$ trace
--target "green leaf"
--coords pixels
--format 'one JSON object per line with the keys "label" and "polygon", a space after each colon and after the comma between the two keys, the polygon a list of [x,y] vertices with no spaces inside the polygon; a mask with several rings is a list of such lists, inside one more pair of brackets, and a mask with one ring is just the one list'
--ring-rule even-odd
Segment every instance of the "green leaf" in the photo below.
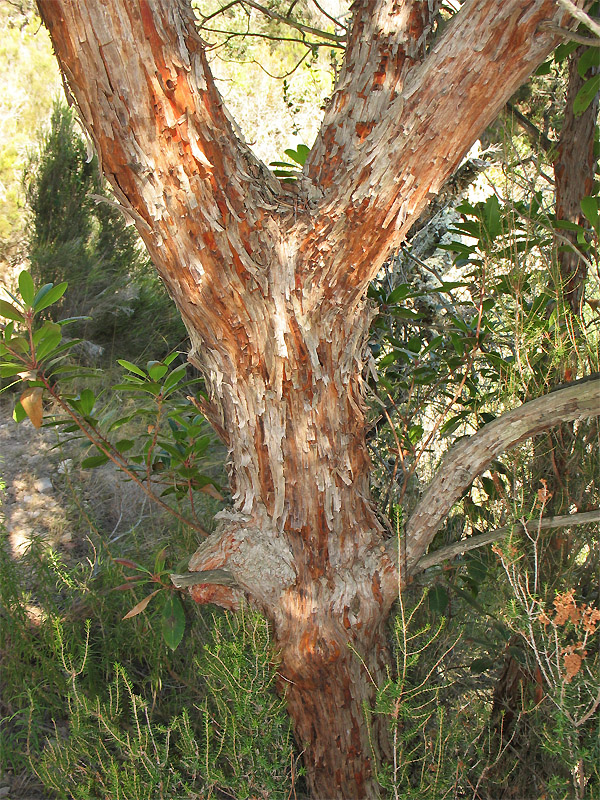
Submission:
{"label": "green leaf", "polygon": [[166,560],[166,556],[168,548],[164,546],[157,554],[155,559],[154,570],[154,574],[158,574],[164,570]]}
{"label": "green leaf", "polygon": [[556,228],[561,229],[570,230],[576,232],[582,230],[581,226],[577,224],[567,220],[556,220],[554,224]]}
{"label": "green leaf", "polygon": [[310,151],[310,148],[303,144],[299,144],[296,150],[290,148],[285,150],[284,149],[284,153],[295,162],[301,166],[303,166],[305,162]]}
{"label": "green leaf", "polygon": [[421,319],[424,315],[411,309],[399,307],[398,306],[391,311],[394,316],[405,319],[416,320]]}
{"label": "green leaf", "polygon": [[454,349],[457,354],[462,357],[464,354],[464,344],[458,334],[454,332],[450,332],[450,338]]}
{"label": "green leaf", "polygon": [[20,401],[16,401],[13,411],[13,418],[16,423],[19,423],[28,417]]}
{"label": "green leaf", "polygon": [[89,389],[84,389],[79,396],[79,409],[83,416],[89,416],[93,409],[96,399],[94,393]]}
{"label": "green leaf", "polygon": [[600,67],[600,49],[596,47],[590,47],[582,53],[577,66],[578,72],[581,78],[584,78],[589,69],[593,67]]}
{"label": "green leaf", "polygon": [[480,674],[490,669],[494,666],[494,661],[487,657],[481,657],[473,660],[469,667],[472,672],[476,674]]}
{"label": "green leaf", "polygon": [[42,360],[55,351],[62,340],[62,333],[59,331],[50,335],[40,344],[36,350],[36,356],[38,360]]}
{"label": "green leaf", "polygon": [[161,625],[164,640],[170,649],[174,651],[178,646],[182,640],[185,628],[185,616],[182,604],[179,598],[176,594],[171,592],[167,596],[163,607]]}
{"label": "green leaf", "polygon": [[559,45],[555,50],[553,56],[556,63],[560,63],[563,61],[576,50],[579,45],[576,41],[571,41]]}
{"label": "green leaf", "polygon": [[134,446],[134,440],[127,439],[123,439],[115,443],[115,449],[120,453],[126,452]]}
{"label": "green leaf", "polygon": [[164,382],[163,387],[163,394],[169,391],[176,385],[185,377],[186,373],[186,365],[181,365],[172,371],[167,377]]}
{"label": "green leaf", "polygon": [[52,334],[61,334],[61,327],[57,323],[51,322],[46,322],[34,332],[33,337],[34,345],[38,345],[45,339]]}
{"label": "green leaf", "polygon": [[163,359],[163,363],[167,365],[168,366],[179,356],[179,352],[175,351]]}
{"label": "green leaf", "polygon": [[386,304],[391,305],[396,303],[400,300],[405,299],[411,292],[409,285],[405,283],[402,283],[397,286],[388,296],[386,299]]}
{"label": "green leaf", "polygon": [[146,373],[141,369],[131,362],[124,359],[117,359],[117,363],[129,371],[134,373],[142,378],[146,378]]}
{"label": "green leaf", "polygon": [[548,75],[551,71],[551,61],[544,61],[538,68],[534,74],[537,75]]}
{"label": "green leaf", "polygon": [[432,291],[437,292],[444,293],[448,293],[453,290],[457,288],[470,286],[470,282],[460,281],[444,281],[438,286],[434,287]]}
{"label": "green leaf", "polygon": [[85,459],[81,462],[81,469],[90,469],[98,467],[108,462],[109,459],[107,455],[103,453],[96,455],[92,456]]}
{"label": "green leaf", "polygon": [[411,444],[415,445],[421,438],[423,434],[424,430],[423,426],[418,424],[411,427],[408,433],[409,441],[410,439]]}
{"label": "green leaf", "polygon": [[148,367],[148,372],[150,376],[153,381],[158,381],[167,373],[168,369],[166,365],[159,362],[149,362]]}
{"label": "green leaf", "polygon": [[42,294],[42,293],[46,287],[43,287],[37,295],[33,302],[34,310],[37,312],[41,311],[58,301],[64,294],[69,283],[63,282],[55,286],[51,284],[49,289]]}
{"label": "green leaf", "polygon": [[35,294],[35,289],[32,277],[31,277],[30,273],[25,270],[19,274],[18,280],[19,290],[22,298],[26,306],[30,307],[32,305]]}
{"label": "green leaf", "polygon": [[581,206],[583,213],[593,227],[598,231],[599,225],[599,212],[598,208],[599,200],[597,197],[588,196],[581,199]]}
{"label": "green leaf", "polygon": [[486,231],[490,240],[493,241],[502,231],[500,209],[500,205],[497,196],[493,195],[486,200],[483,214]]}
{"label": "green leaf", "polygon": [[449,435],[452,433],[460,426],[467,414],[466,412],[460,412],[460,413],[452,417],[442,426],[440,431],[442,435]]}
{"label": "green leaf", "polygon": [[407,344],[407,349],[414,353],[419,353],[422,347],[422,341],[420,335],[415,336],[411,337]]}
{"label": "green leaf", "polygon": [[36,303],[44,297],[47,293],[54,285],[53,283],[47,283],[42,286],[38,291],[33,300],[32,304],[35,310]]}
{"label": "green leaf", "polygon": [[577,94],[573,103],[573,111],[575,116],[579,116],[590,106],[600,89],[600,72],[599,74],[594,75],[585,82]]}
{"label": "green leaf", "polygon": [[24,371],[23,365],[21,364],[1,363],[0,366],[0,377],[11,377],[20,373]]}
{"label": "green leaf", "polygon": [[480,476],[480,480],[484,489],[484,490],[490,499],[496,499],[498,494],[497,489],[492,479],[488,477],[484,476]]}
{"label": "green leaf", "polygon": [[447,609],[449,602],[449,597],[446,588],[438,584],[431,588],[428,594],[428,602],[430,610],[435,614],[442,615]]}
{"label": "green leaf", "polygon": [[23,322],[24,318],[23,316],[16,307],[6,301],[0,299],[0,316],[11,320]]}
{"label": "green leaf", "polygon": [[289,169],[298,170],[299,168],[297,164],[288,162],[280,161],[271,161],[268,165],[278,167],[283,167]]}

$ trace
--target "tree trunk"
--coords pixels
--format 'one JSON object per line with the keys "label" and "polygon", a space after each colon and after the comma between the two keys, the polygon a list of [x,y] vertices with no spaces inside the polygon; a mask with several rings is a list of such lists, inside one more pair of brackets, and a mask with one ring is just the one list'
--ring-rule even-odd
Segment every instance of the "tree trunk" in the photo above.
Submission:
{"label": "tree trunk", "polygon": [[[586,110],[577,117],[574,112],[574,100],[587,79],[578,73],[579,60],[587,48],[581,46],[569,57],[568,80],[565,114],[554,168],[556,183],[556,217],[589,228],[589,224],[582,212],[580,200],[593,194],[594,180],[597,157],[594,151],[595,134],[600,94],[597,94]],[[577,235],[572,231],[564,230],[561,236],[574,244],[573,248],[563,247],[558,254],[559,276],[565,298],[575,316],[581,316],[587,267],[577,248]],[[587,78],[599,71],[596,66],[587,73]]]}
{"label": "tree trunk", "polygon": [[[370,505],[360,377],[370,314],[360,306],[353,315],[323,315],[329,326],[328,332],[315,323],[308,337],[301,319],[290,320],[283,331],[272,330],[267,337],[280,350],[282,362],[274,381],[268,379],[269,369],[258,353],[251,371],[233,381],[214,365],[208,376],[213,395],[221,410],[220,427],[229,432],[230,480],[237,511],[223,515],[222,527],[190,561],[190,570],[225,568],[235,574],[239,590],[261,608],[273,624],[274,639],[282,657],[281,671],[299,745],[304,752],[313,797],[376,798],[378,793],[373,766],[385,744],[386,733],[380,720],[369,733],[363,712],[374,700],[375,684],[387,662],[383,624],[392,600],[383,594],[384,571],[392,575],[395,565],[383,548],[383,531]],[[196,600],[206,600],[202,589],[196,589]],[[237,603],[232,591],[231,608]]]}
{"label": "tree trunk", "polygon": [[[398,245],[429,200],[455,170],[469,146],[557,42],[542,22],[568,23],[556,0],[468,0],[441,37],[426,51],[436,0],[357,0],[345,64],[321,131],[296,186],[281,185],[242,141],[215,88],[188,0],[37,0],[68,86],[97,148],[104,173],[136,225],[187,326],[192,344],[190,359],[202,370],[210,397],[205,413],[228,445],[233,510],[222,513],[219,528],[201,546],[190,562],[191,571],[226,570],[234,584],[198,584],[190,590],[197,602],[216,602],[231,609],[248,599],[269,616],[281,655],[289,707],[305,757],[309,785],[314,798],[377,798],[375,766],[387,749],[382,721],[369,733],[363,711],[370,704],[387,658],[382,626],[398,591],[397,556],[370,506],[361,379],[371,312],[365,301],[366,289],[392,246]],[[433,517],[421,513],[410,529],[409,553],[415,564],[453,503],[452,492],[443,489]]]}

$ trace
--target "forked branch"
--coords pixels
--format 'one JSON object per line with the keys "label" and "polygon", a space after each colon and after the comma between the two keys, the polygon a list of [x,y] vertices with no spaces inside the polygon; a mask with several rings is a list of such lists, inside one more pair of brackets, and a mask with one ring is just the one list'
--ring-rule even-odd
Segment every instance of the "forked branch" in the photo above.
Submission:
{"label": "forked branch", "polygon": [[490,463],[505,451],[540,432],[564,422],[600,416],[600,378],[593,378],[547,394],[510,411],[486,425],[471,437],[458,443],[446,455],[406,526],[406,573],[410,574],[416,567],[439,528],[456,502],[474,479],[486,469]]}

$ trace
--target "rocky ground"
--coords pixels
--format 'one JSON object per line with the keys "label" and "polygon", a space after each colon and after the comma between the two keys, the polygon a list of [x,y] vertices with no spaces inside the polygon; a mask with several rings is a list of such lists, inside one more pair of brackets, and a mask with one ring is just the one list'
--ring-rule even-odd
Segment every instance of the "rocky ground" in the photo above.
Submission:
{"label": "rocky ground", "polygon": [[69,472],[73,462],[66,456],[55,431],[51,429],[36,430],[28,419],[18,425],[12,420],[10,403],[4,402],[0,406],[0,480],[5,487],[1,495],[1,511],[4,523],[9,535],[8,540],[12,553],[16,557],[21,554],[32,536],[41,536],[54,546],[68,546],[72,544],[73,536],[65,510],[65,489]]}

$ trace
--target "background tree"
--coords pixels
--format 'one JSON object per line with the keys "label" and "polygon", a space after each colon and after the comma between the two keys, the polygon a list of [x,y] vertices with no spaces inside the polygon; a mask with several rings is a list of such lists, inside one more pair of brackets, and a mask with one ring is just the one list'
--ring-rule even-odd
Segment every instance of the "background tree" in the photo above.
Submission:
{"label": "background tree", "polygon": [[46,31],[40,28],[34,0],[20,0],[13,3],[3,3],[0,9],[0,65],[3,72],[12,76],[12,80],[6,82],[0,91],[0,269],[3,273],[23,258],[24,219],[22,211],[24,201],[21,183],[21,173],[27,159],[27,150],[35,131],[49,115],[53,98],[60,86],[60,78]]}
{"label": "background tree", "polygon": [[372,756],[387,750],[385,727],[377,721],[369,732],[362,717],[387,658],[383,625],[399,586],[416,566],[453,504],[476,475],[504,449],[554,423],[597,412],[597,383],[563,391],[511,411],[453,451],[407,523],[399,560],[369,501],[361,374],[370,313],[365,301],[366,288],[392,246],[400,243],[426,203],[456,168],[469,145],[557,41],[547,25],[569,25],[569,18],[554,0],[466,2],[444,34],[428,48],[437,8],[433,3],[356,3],[344,65],[321,131],[295,187],[279,184],[236,135],[212,81],[190,8],[183,2],[96,3],[47,0],[39,5],[78,108],[97,146],[104,171],[122,203],[129,209],[156,265],[179,308],[192,340],[191,360],[203,370],[210,398],[204,410],[229,444],[234,509],[189,562],[193,572],[222,569],[231,575],[235,586],[203,583],[201,573],[191,591],[194,599],[235,608],[247,597],[270,618],[288,686],[287,699],[299,741],[304,745],[309,784],[314,796],[375,797]]}
{"label": "background tree", "polygon": [[[48,130],[42,132],[40,145],[30,156],[24,178],[31,223],[29,227],[29,257],[32,274],[41,284],[67,281],[71,290],[61,308],[62,316],[87,317],[75,326],[75,333],[104,347],[113,347],[116,340],[121,343],[118,355],[134,355],[147,347],[146,332],[150,324],[154,330],[153,355],[160,356],[185,338],[185,330],[169,302],[133,227],[127,225],[124,215],[109,198],[98,168],[98,161],[77,131],[72,111],[59,100],[54,106]],[[125,329],[128,333],[126,351],[122,349]]]}

